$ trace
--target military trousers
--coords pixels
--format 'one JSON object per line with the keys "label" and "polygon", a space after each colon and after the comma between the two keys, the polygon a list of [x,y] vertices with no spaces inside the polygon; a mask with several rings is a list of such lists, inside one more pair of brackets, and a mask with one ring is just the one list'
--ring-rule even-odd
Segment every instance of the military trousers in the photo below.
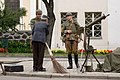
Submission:
{"label": "military trousers", "polygon": [[35,71],[40,70],[43,68],[43,61],[45,48],[45,43],[34,41],[32,41],[32,45],[33,53],[33,68]]}
{"label": "military trousers", "polygon": [[66,40],[65,43],[66,52],[69,54],[73,53],[74,54],[78,54],[78,41],[72,40]]}

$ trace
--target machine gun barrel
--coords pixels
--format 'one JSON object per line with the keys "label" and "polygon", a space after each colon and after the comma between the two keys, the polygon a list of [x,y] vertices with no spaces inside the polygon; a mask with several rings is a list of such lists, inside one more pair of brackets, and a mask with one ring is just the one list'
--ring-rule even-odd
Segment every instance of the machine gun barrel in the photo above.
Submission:
{"label": "machine gun barrel", "polygon": [[86,27],[81,27],[77,30],[77,34],[85,33],[84,32],[84,28],[86,32],[86,28],[89,28],[91,26],[104,19],[111,14],[104,15],[103,13],[103,16],[102,16],[98,18],[94,21],[92,22],[87,25],[84,26]]}
{"label": "machine gun barrel", "polygon": [[111,14],[104,15],[103,13],[103,16],[102,16],[98,18],[94,21],[90,23],[87,25],[85,26],[87,27],[91,26],[104,19]]}

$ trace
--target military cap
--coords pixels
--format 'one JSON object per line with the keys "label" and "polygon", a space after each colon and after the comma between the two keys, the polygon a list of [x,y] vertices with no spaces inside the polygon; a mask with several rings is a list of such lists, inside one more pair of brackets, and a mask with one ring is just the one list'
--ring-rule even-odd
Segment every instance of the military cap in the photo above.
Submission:
{"label": "military cap", "polygon": [[42,21],[48,19],[49,19],[49,17],[45,15],[44,14],[41,18]]}
{"label": "military cap", "polygon": [[66,18],[68,16],[72,16],[72,13],[71,12],[67,12],[66,14]]}
{"label": "military cap", "polygon": [[37,11],[36,9],[36,14],[42,14],[42,12],[39,8]]}
{"label": "military cap", "polygon": [[50,18],[46,15],[43,15],[42,18],[46,18],[48,19]]}

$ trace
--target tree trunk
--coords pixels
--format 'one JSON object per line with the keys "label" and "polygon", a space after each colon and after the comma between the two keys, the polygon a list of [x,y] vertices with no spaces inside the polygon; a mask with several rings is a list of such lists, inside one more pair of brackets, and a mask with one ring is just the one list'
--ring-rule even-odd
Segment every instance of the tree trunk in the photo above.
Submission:
{"label": "tree trunk", "polygon": [[56,19],[55,18],[54,11],[53,13],[54,7],[54,1],[53,0],[49,0],[49,2],[46,0],[42,0],[44,3],[46,7],[47,11],[47,15],[49,18],[49,34],[47,38],[47,42],[50,48],[51,48],[52,34],[53,34],[54,24]]}
{"label": "tree trunk", "polygon": [[38,10],[39,1],[37,0],[36,1],[36,10]]}
{"label": "tree trunk", "polygon": [[50,17],[49,23],[50,27],[49,25],[49,34],[47,38],[47,42],[50,48],[51,48],[51,44],[53,31],[54,27],[55,19],[53,16],[51,19]]}

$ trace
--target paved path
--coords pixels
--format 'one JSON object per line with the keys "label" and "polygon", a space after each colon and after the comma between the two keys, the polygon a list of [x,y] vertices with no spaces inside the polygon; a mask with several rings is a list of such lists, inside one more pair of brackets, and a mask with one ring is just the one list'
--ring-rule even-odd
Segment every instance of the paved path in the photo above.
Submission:
{"label": "paved path", "polygon": [[[83,78],[98,79],[112,79],[117,80],[115,79],[120,79],[120,74],[118,73],[112,73],[96,72],[83,72],[85,73],[80,72],[80,68],[76,68],[74,63],[74,59],[73,62],[73,69],[67,69],[67,72],[69,72],[65,74],[55,73],[55,71],[54,71],[52,62],[50,58],[44,58],[44,67],[48,70],[45,72],[33,72],[32,68],[32,64],[33,64],[32,58],[18,57],[13,58],[15,57],[0,57],[0,61],[22,61],[24,62],[15,63],[17,64],[24,65],[24,72],[7,72],[7,75],[11,75],[22,76],[34,76],[38,77],[53,78],[59,77],[70,78]],[[68,65],[67,58],[56,58],[56,59],[62,66],[66,68]],[[93,69],[95,70],[97,68],[97,64],[96,60],[93,59]],[[84,59],[79,59],[79,63],[81,67],[82,63],[83,65]],[[102,59],[97,59],[101,62],[99,63],[103,63],[104,60]],[[90,64],[90,61],[88,61],[88,64]],[[11,65],[9,64],[3,64],[6,65]],[[0,71],[1,73],[1,68]]]}

